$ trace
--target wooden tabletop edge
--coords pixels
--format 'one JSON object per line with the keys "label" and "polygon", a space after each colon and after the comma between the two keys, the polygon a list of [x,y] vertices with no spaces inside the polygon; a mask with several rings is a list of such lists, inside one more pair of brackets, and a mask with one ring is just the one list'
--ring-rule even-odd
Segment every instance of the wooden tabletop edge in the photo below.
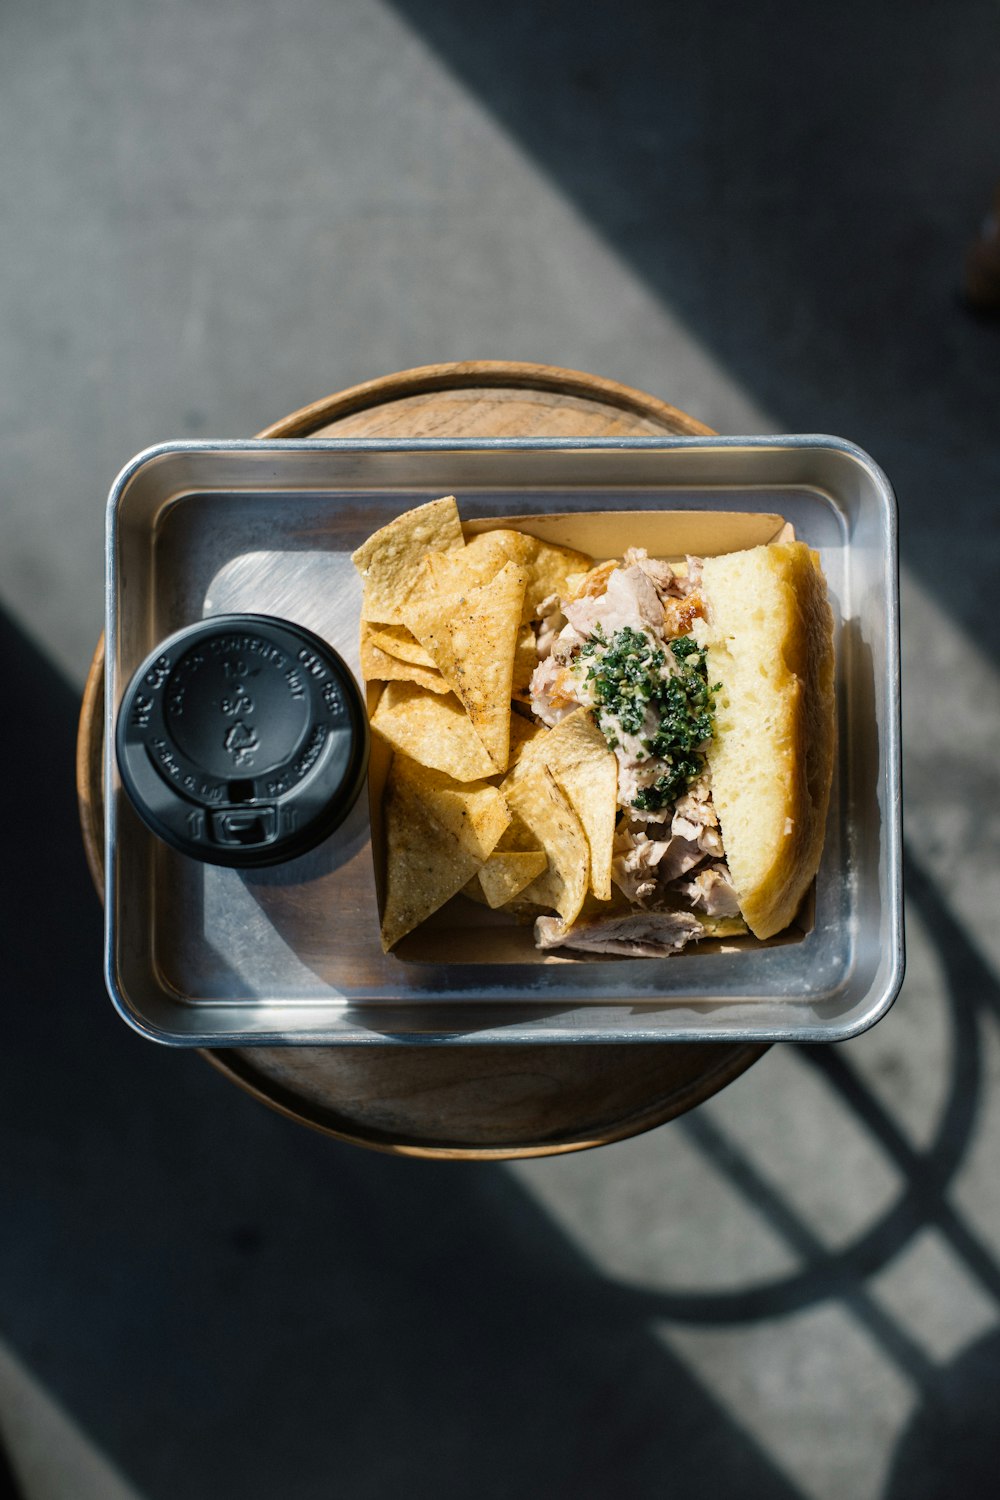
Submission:
{"label": "wooden tabletop edge", "polygon": [[552,392],[614,407],[663,424],[666,430],[680,435],[711,436],[714,430],[663,400],[608,378],[556,366],[510,361],[464,361],[426,365],[369,380],[309,404],[270,426],[257,436],[264,438],[301,438],[351,413],[421,394],[474,387],[480,389],[520,389]]}

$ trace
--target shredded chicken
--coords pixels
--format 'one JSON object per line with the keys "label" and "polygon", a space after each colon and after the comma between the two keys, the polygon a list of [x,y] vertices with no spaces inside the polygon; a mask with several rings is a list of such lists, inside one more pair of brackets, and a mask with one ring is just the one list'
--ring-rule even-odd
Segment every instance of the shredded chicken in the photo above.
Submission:
{"label": "shredded chicken", "polygon": [[693,592],[700,589],[703,578],[704,561],[702,557],[686,555],[687,572],[683,581],[685,594]]}
{"label": "shredded chicken", "polygon": [[610,559],[589,570],[579,581],[568,598],[574,600],[589,596],[603,595],[606,589],[608,579],[611,573],[618,567],[617,559]]}
{"label": "shredded chicken", "polygon": [[650,559],[645,548],[628,548],[625,553],[623,563],[625,569],[636,567],[643,571],[653,584],[661,600],[669,596],[680,597],[681,593],[679,586],[684,580],[666,560]]}
{"label": "shredded chicken", "polygon": [[546,659],[551,653],[556,638],[565,625],[566,621],[558,595],[552,594],[542,601],[538,608],[540,620],[536,637],[536,651],[540,661]]}
{"label": "shredded chicken", "polygon": [[664,623],[664,631],[668,638],[673,639],[680,636],[690,634],[697,620],[704,618],[704,602],[699,594],[692,593],[680,599],[668,598],[663,601]]}
{"label": "shredded chicken", "polygon": [[534,668],[529,687],[531,708],[534,714],[546,724],[551,727],[579,706],[574,690],[574,680],[568,668],[554,654],[550,654]]}
{"label": "shredded chicken", "polygon": [[636,957],[654,957],[667,956],[680,950],[691,940],[702,935],[703,929],[697,917],[687,912],[635,910],[631,912],[579,921],[568,928],[559,917],[539,917],[535,923],[535,939],[537,947],[545,949],[567,946],[580,950]]}
{"label": "shredded chicken", "polygon": [[651,840],[644,832],[633,833],[627,828],[617,832],[614,840],[611,878],[629,900],[639,902],[656,892],[658,885],[658,874],[657,867],[668,847],[668,841]]}
{"label": "shredded chicken", "polygon": [[626,551],[622,566],[627,572],[637,568],[647,577],[655,589],[660,601],[663,615],[660,631],[669,640],[689,633],[695,621],[704,617],[704,603],[698,591],[701,582],[702,562],[700,558],[690,557],[686,558],[687,572],[678,572],[669,562],[649,558],[644,548],[631,548]]}
{"label": "shredded chicken", "polygon": [[704,854],[696,842],[672,835],[664,839],[650,839],[644,831],[625,826],[616,833],[612,865],[612,879],[630,900],[643,901],[695,867],[704,859]]}
{"label": "shredded chicken", "polygon": [[709,775],[705,773],[691,784],[686,793],[675,804],[670,832],[680,837],[695,841],[704,854],[721,858],[724,852],[719,827],[718,817],[711,796]]}
{"label": "shredded chicken", "polygon": [[628,548],[624,556],[623,563],[624,568],[639,567],[650,578],[662,600],[669,598],[683,599],[698,591],[702,580],[703,562],[701,558],[688,555],[685,560],[686,571],[680,572],[664,560],[650,558],[645,548]]}
{"label": "shredded chicken", "polygon": [[[674,804],[670,831],[675,835],[698,842],[704,854],[721,855],[722,851],[717,814],[711,799],[710,782],[706,773]],[[621,805],[627,807],[632,820],[639,819],[645,823],[661,822],[671,815],[668,810],[660,809],[646,811],[632,806],[638,791],[655,783],[663,768],[659,761],[648,758],[641,762],[634,761],[620,755],[618,800]]]}
{"label": "shredded chicken", "polygon": [[[628,754],[628,742],[623,738],[616,751],[619,761],[619,783],[618,798],[621,805],[631,807],[639,791],[653,786],[663,771],[663,763],[659,760],[646,755],[641,762]],[[641,736],[632,737],[641,741]]]}
{"label": "shredded chicken", "polygon": [[635,566],[627,569],[616,568],[609,575],[606,592],[597,596],[585,596],[565,605],[564,612],[569,623],[582,641],[599,625],[608,638],[626,627],[650,634],[656,639],[663,638],[663,608],[652,581],[642,568]]}
{"label": "shredded chicken", "polygon": [[728,868],[724,863],[708,865],[694,875],[692,879],[679,887],[680,891],[691,900],[692,905],[703,910],[710,916],[728,917],[740,915],[739,903]]}
{"label": "shredded chicken", "polygon": [[[647,751],[658,722],[655,718],[634,733],[616,729],[615,755],[618,761],[618,804],[628,812],[615,834],[611,879],[633,909],[616,911],[565,925],[559,917],[538,917],[534,935],[539,948],[571,947],[592,952],[631,956],[661,956],[676,952],[705,932],[696,910],[714,918],[740,915],[725,857],[707,769],[671,807],[645,810],[633,806],[637,794],[657,783],[665,763]],[[540,604],[536,647],[539,660],[530,681],[531,711],[551,728],[581,704],[592,707],[591,686],[577,659],[582,647],[599,627],[607,641],[627,627],[651,638],[665,650],[664,674],[673,670],[669,643],[679,635],[698,634],[706,613],[700,592],[702,566],[700,558],[687,557],[685,570],[649,556],[643,548],[629,548],[622,563],[601,563],[581,578],[569,600],[551,596]],[[684,901],[690,910],[664,909]]]}
{"label": "shredded chicken", "polygon": [[698,844],[675,835],[668,842],[667,850],[662,860],[660,873],[662,882],[666,884],[685,874],[699,864],[704,858],[704,852]]}

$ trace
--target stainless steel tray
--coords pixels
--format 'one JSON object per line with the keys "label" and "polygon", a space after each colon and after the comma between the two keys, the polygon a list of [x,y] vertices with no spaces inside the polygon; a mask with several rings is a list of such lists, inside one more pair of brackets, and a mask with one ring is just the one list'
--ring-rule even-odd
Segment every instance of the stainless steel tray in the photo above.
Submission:
{"label": "stainless steel tray", "polygon": [[[889,1009],[902,978],[896,507],[889,482],[866,453],[835,437],[781,437],[172,443],[140,453],[117,478],[109,499],[107,540],[106,979],[121,1016],[149,1038],[185,1047],[378,1042],[462,1043],[839,1040],[865,1030]],[[799,942],[753,950],[684,954],[672,959],[481,965],[409,963],[380,951],[365,796],[345,825],[317,850],[275,870],[244,872],[196,864],[159,843],[139,822],[121,788],[111,748],[118,703],[134,669],[162,638],[197,618],[247,609],[291,618],[321,634],[356,668],[360,587],[348,555],[370,532],[400,511],[446,492],[457,494],[463,519],[531,513],[671,509],[777,512],[821,554],[837,622],[839,748],[825,851],[817,882],[814,926]]]}

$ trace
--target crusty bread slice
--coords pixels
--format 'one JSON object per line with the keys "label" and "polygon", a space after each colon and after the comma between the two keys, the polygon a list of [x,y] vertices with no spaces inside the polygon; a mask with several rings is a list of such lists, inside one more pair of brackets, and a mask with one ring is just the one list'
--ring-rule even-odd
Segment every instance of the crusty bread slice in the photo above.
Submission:
{"label": "crusty bread slice", "polygon": [[825,831],[835,746],[833,620],[817,555],[804,542],[776,543],[704,560],[704,594],[708,607],[706,638],[709,682],[722,684],[716,699],[716,734],[708,754],[713,793],[729,867],[747,925],[763,940],[790,924],[819,865]]}

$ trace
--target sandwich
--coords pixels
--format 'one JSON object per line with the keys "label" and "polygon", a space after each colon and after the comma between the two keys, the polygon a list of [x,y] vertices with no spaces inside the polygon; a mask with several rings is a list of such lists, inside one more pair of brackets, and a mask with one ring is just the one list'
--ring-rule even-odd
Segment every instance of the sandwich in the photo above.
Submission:
{"label": "sandwich", "polygon": [[785,541],[675,565],[649,558],[640,548],[592,570],[546,619],[547,634],[539,636],[540,661],[531,678],[531,710],[552,728],[582,708],[591,715],[617,762],[617,816],[612,848],[612,901],[588,903],[572,922],[545,915],[535,921],[538,945],[631,955],[670,953],[701,937],[748,933],[767,940],[790,926],[820,865],[835,748],[833,620],[817,554],[802,542]]}
{"label": "sandwich", "polygon": [[[804,543],[783,539],[724,555],[666,561],[635,546],[606,562],[501,526],[467,535],[453,496],[408,511],[368,539],[353,557],[364,584],[360,656],[369,691],[373,737],[386,773],[372,779],[383,871],[382,940],[386,951],[454,898],[467,898],[532,928],[536,947],[628,957],[670,955],[703,938],[773,937],[791,926],[820,865],[835,747],[833,620],[817,555]],[[474,926],[474,915],[460,903],[449,919]]]}

